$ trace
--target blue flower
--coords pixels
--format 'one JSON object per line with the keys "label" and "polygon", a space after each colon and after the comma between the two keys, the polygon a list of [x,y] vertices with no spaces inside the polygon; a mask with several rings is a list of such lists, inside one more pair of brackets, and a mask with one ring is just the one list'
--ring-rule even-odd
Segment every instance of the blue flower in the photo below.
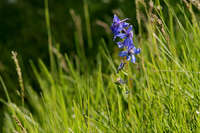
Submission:
{"label": "blue flower", "polygon": [[126,32],[126,39],[124,41],[124,46],[129,47],[133,45],[133,35],[132,26],[130,26]]}
{"label": "blue flower", "polygon": [[135,54],[139,54],[141,50],[140,48],[138,49],[137,49],[134,47],[130,48],[129,50],[121,51],[119,54],[120,57],[126,57],[127,62],[128,61],[131,60],[132,63],[135,63],[136,59],[134,55]]}
{"label": "blue flower", "polygon": [[119,48],[124,48],[124,44],[121,42],[116,42]]}
{"label": "blue flower", "polygon": [[117,70],[117,73],[124,68],[124,67],[126,63],[121,62]]}
{"label": "blue flower", "polygon": [[127,47],[131,47],[133,44],[134,46],[133,41],[133,37],[132,24],[126,31],[125,29],[125,33],[121,33],[115,36],[120,38],[125,40],[123,42],[119,41],[121,42],[117,42],[119,48]]}
{"label": "blue flower", "polygon": [[[133,42],[133,34],[132,25],[129,25],[129,23],[124,22],[129,19],[120,20],[116,15],[115,16],[114,14],[113,22],[111,28],[112,32],[114,35],[113,41],[114,40],[117,38],[119,38],[119,40],[120,41],[116,42],[119,48],[124,48],[125,50],[119,53],[119,56],[122,57],[126,57],[126,60],[131,61],[133,64],[136,61],[135,54],[139,54],[141,50],[136,48]],[[118,72],[119,71],[124,68],[125,63],[122,62],[118,68]]]}
{"label": "blue flower", "polygon": [[130,25],[124,21],[128,20],[128,18],[124,19],[125,20],[121,20],[115,15],[114,14],[113,22],[111,28],[112,32],[114,35],[114,41],[118,35],[118,33],[119,35],[121,31],[125,29],[124,28],[128,27]]}

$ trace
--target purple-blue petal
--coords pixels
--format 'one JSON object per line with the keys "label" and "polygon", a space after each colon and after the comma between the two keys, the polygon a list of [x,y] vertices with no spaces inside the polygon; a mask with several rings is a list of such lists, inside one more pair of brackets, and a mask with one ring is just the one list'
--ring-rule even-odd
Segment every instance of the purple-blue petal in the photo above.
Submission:
{"label": "purple-blue petal", "polygon": [[120,57],[124,57],[128,55],[128,51],[121,51],[119,54]]}
{"label": "purple-blue petal", "polygon": [[133,31],[131,31],[128,33],[128,37],[131,39],[133,39]]}
{"label": "purple-blue petal", "polygon": [[135,49],[135,47],[133,43],[133,42],[129,45],[128,46],[128,51],[132,50],[130,49]]}
{"label": "purple-blue petal", "polygon": [[124,39],[126,36],[126,34],[122,33],[120,33],[114,36],[121,38],[122,39]]}
{"label": "purple-blue petal", "polygon": [[132,57],[131,62],[134,63],[135,63],[136,59],[134,55],[131,55],[131,59]]}
{"label": "purple-blue petal", "polygon": [[129,26],[129,23],[123,22],[125,23],[122,23],[123,28],[125,28]]}
{"label": "purple-blue petal", "polygon": [[130,33],[132,30],[132,25],[127,29],[126,33]]}
{"label": "purple-blue petal", "polygon": [[117,44],[119,48],[123,48],[124,46],[125,45],[121,42],[117,42]]}
{"label": "purple-blue petal", "polygon": [[124,41],[124,46],[128,47],[128,51],[130,48],[129,47],[133,46],[133,40],[129,38],[126,38]]}
{"label": "purple-blue petal", "polygon": [[142,51],[141,50],[140,48],[136,49],[138,48],[134,48],[134,54],[138,54]]}
{"label": "purple-blue petal", "polygon": [[113,22],[118,23],[116,22],[120,22],[120,20],[117,15],[114,15]]}
{"label": "purple-blue petal", "polygon": [[126,59],[128,62],[131,58],[131,56],[129,55],[127,55]]}

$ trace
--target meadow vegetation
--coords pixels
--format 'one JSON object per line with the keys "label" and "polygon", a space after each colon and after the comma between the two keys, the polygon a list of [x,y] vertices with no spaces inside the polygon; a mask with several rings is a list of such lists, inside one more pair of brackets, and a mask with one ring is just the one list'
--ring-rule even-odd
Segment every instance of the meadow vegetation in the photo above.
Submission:
{"label": "meadow vegetation", "polygon": [[[84,11],[87,31],[83,34],[87,34],[88,44],[83,43],[82,28],[79,22],[79,17],[75,14],[73,10],[70,11],[75,22],[75,34],[74,34],[76,50],[74,55],[64,54],[60,53],[60,44],[52,43],[51,26],[49,19],[48,4],[47,0],[45,10],[49,49],[50,66],[46,65],[40,58],[37,63],[30,62],[30,67],[37,83],[34,87],[23,79],[23,69],[20,71],[20,64],[17,63],[17,55],[13,52],[13,58],[16,65],[19,82],[19,96],[17,100],[12,98],[9,93],[2,77],[0,77],[1,87],[6,95],[6,99],[0,99],[1,102],[5,105],[2,129],[4,133],[16,132],[17,133],[57,133],[70,132],[75,133],[84,132],[105,132],[122,133],[129,132],[140,133],[153,132],[157,133],[168,132],[178,132],[185,133],[200,132],[200,90],[199,92],[200,84],[200,63],[199,59],[200,55],[200,37],[199,16],[196,12],[198,9],[198,3],[195,4],[189,1],[184,0],[173,6],[166,0],[162,1],[162,6],[158,0],[156,3],[150,2],[145,2],[141,0],[136,0],[137,19],[139,30],[138,36],[134,34],[134,42],[136,46],[141,48],[141,52],[137,57],[136,63],[128,63],[120,73],[117,73],[117,68],[120,63],[120,59],[118,55],[119,51],[116,44],[111,40],[106,40],[103,38],[99,41],[92,40],[92,35],[87,3],[84,3]],[[83,49],[85,44],[89,48],[95,48],[96,55],[93,60],[88,59],[87,55],[88,50]],[[116,82],[119,77],[128,79],[127,84],[117,84]],[[109,24],[99,22],[107,31],[108,36],[111,36],[107,27],[111,26],[112,20]],[[120,17],[127,17],[122,14],[117,12]],[[111,21],[113,16],[109,16]]]}

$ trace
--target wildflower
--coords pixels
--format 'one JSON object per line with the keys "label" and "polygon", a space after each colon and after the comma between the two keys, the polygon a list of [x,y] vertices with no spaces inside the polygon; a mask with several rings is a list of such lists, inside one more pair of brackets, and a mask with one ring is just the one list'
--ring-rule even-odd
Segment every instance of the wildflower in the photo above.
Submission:
{"label": "wildflower", "polygon": [[114,35],[114,41],[116,38],[120,33],[123,29],[129,26],[129,24],[124,21],[128,20],[128,18],[124,19],[125,20],[121,20],[115,15],[114,14],[113,22],[111,28],[112,32]]}
{"label": "wildflower", "polygon": [[126,32],[126,37],[127,37],[124,41],[124,46],[129,47],[131,47],[133,44],[133,35],[132,26],[130,26]]}
{"label": "wildflower", "polygon": [[133,37],[132,24],[126,31],[125,29],[125,33],[118,34],[117,37],[122,38],[120,39],[124,39],[124,41],[122,42],[118,42],[117,41],[118,47],[120,43],[120,46],[130,47],[130,46],[134,45],[133,42]]}
{"label": "wildflower", "polygon": [[[119,37],[120,41],[116,42],[119,48],[125,48],[125,50],[120,52],[119,55],[121,57],[126,57],[126,60],[131,60],[132,63],[135,63],[136,57],[135,59],[135,54],[139,54],[141,50],[136,48],[133,42],[133,34],[132,25],[129,25],[129,23],[124,22],[129,19],[120,20],[116,15],[114,15],[113,22],[111,28],[112,32],[114,35],[114,40]],[[122,62],[118,68],[118,72],[123,68],[125,64]]]}
{"label": "wildflower", "polygon": [[120,48],[124,48],[124,43],[122,42],[117,42],[118,47]]}
{"label": "wildflower", "polygon": [[131,58],[131,62],[134,63],[135,63],[135,59],[136,61],[134,54],[139,54],[141,50],[139,49],[141,48],[137,49],[133,46],[129,49],[124,51],[121,51],[119,54],[120,57],[126,57],[126,59],[128,62]]}
{"label": "wildflower", "polygon": [[121,62],[117,70],[117,73],[124,68],[124,67],[126,63]]}

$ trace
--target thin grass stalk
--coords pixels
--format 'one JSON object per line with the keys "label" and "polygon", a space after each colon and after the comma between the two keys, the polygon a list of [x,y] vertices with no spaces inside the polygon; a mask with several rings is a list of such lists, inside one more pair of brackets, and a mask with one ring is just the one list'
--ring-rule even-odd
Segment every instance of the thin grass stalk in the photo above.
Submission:
{"label": "thin grass stalk", "polygon": [[92,41],[91,28],[90,19],[88,5],[87,0],[84,0],[84,11],[85,19],[87,34],[87,36],[89,48],[92,48]]}
{"label": "thin grass stalk", "polygon": [[2,77],[1,76],[0,74],[0,81],[4,90],[5,91],[8,102],[9,103],[11,103],[11,100],[9,96],[7,88],[4,82]]}
{"label": "thin grass stalk", "polygon": [[139,0],[137,0],[135,1],[136,9],[136,15],[139,29],[139,34],[140,38],[142,34],[141,31],[142,33],[141,21],[140,17],[140,13],[139,9],[140,11],[139,6]]}
{"label": "thin grass stalk", "polygon": [[49,48],[48,46],[49,50],[50,62],[51,72],[54,73],[55,68],[54,64],[55,65],[53,57],[53,49],[52,36],[50,22],[49,10],[48,5],[48,0],[44,0],[45,12],[45,16],[46,26],[48,37],[48,44]]}
{"label": "thin grass stalk", "polygon": [[20,128],[22,131],[21,133],[27,133],[26,129],[24,127],[20,121],[16,116],[13,116],[14,119],[16,123]]}
{"label": "thin grass stalk", "polygon": [[12,52],[12,59],[13,59],[16,66],[16,69],[18,77],[19,84],[21,89],[21,93],[20,93],[22,100],[22,105],[24,105],[24,95],[25,97],[24,89],[25,91],[24,87],[22,75],[21,69],[17,58],[17,52],[12,51],[11,54]]}
{"label": "thin grass stalk", "polygon": [[77,38],[79,45],[77,45],[77,51],[81,51],[79,52],[83,55],[80,56],[85,56],[84,43],[83,39],[82,28],[81,17],[75,13],[76,12],[72,9],[70,9],[70,13],[74,22],[76,29],[77,35],[76,33],[77,37]]}

